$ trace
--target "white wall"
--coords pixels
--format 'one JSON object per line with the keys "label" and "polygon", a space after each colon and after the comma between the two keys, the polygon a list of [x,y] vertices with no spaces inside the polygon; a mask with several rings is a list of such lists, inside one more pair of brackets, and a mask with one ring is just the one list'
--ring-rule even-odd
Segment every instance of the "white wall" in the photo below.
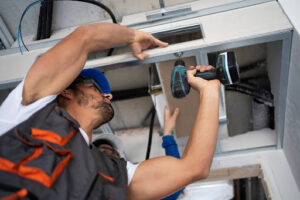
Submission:
{"label": "white wall", "polygon": [[299,82],[300,72],[300,57],[299,59],[300,51],[300,37],[299,33],[295,30],[293,37],[292,50],[290,64],[290,69],[288,91],[287,96],[286,117],[285,126],[284,141],[283,148],[290,165],[291,169],[293,173],[299,189],[300,191],[300,155],[299,157],[300,149],[300,102]]}
{"label": "white wall", "polygon": [[287,97],[286,117],[285,126],[284,141],[283,148],[288,161],[298,186],[299,191],[300,189],[300,155],[299,157],[300,149],[300,102],[300,95],[299,88],[300,80],[299,82],[300,72],[300,34],[300,15],[299,11],[300,5],[300,0],[279,0],[279,2],[292,23],[296,29],[293,34],[292,47],[291,57],[290,62],[289,81]]}
{"label": "white wall", "polygon": [[300,14],[299,10],[300,6],[300,1],[298,0],[279,0],[279,2],[285,12],[288,16],[293,25],[299,33],[300,31]]}

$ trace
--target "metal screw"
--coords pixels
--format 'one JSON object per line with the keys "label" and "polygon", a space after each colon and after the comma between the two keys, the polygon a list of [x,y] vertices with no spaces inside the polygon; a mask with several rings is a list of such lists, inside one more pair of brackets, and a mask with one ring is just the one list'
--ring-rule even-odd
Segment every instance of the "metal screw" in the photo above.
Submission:
{"label": "metal screw", "polygon": [[183,55],[183,52],[178,52],[174,53],[175,56],[179,58]]}

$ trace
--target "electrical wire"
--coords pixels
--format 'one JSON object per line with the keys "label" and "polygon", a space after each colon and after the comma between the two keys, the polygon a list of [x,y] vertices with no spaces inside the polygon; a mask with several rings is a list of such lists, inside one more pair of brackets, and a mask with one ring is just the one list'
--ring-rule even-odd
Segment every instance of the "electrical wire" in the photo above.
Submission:
{"label": "electrical wire", "polygon": [[25,10],[23,12],[21,16],[21,17],[18,28],[18,41],[19,49],[21,53],[22,56],[23,54],[23,52],[21,47],[20,40],[21,39],[23,45],[26,50],[29,51],[25,44],[23,40],[21,29],[21,24],[24,17],[27,11],[33,6],[37,4],[42,2],[44,0],[40,0],[36,1],[27,6]]}
{"label": "electrical wire", "polygon": [[[97,6],[98,6],[106,11],[110,16],[113,22],[113,23],[117,24],[117,21],[114,14],[113,13],[107,6],[97,1],[93,0],[74,0],[72,1],[77,1],[84,2],[96,5]],[[114,48],[111,48],[108,53],[107,56],[111,56],[113,52]]]}
{"label": "electrical wire", "polygon": [[[24,47],[27,51],[29,51],[24,42],[23,39],[21,31],[21,24],[24,17],[26,13],[29,9],[30,8],[36,4],[40,3],[44,1],[46,2],[46,1],[50,2],[49,0],[39,0],[32,3],[28,6],[27,7],[24,11],[20,20],[19,26],[18,29],[18,39],[19,49],[22,55],[23,55],[23,52],[20,43],[19,35],[20,36],[22,43]],[[68,0],[71,1],[76,1],[88,3],[98,6],[106,11],[110,16],[113,22],[117,24],[117,21],[114,14],[113,13],[107,6],[101,3],[94,0]],[[115,48],[111,48],[108,53],[107,56],[111,56],[114,49]],[[40,33],[38,31],[38,37]],[[53,0],[56,1],[60,1],[58,0]],[[52,2],[54,1],[50,1]],[[40,27],[40,24],[39,25]]]}
{"label": "electrical wire", "polygon": [[253,88],[249,85],[245,84],[238,83],[240,84],[234,84],[225,86],[225,89],[228,90],[235,91],[246,94],[252,97],[259,102],[271,107],[275,106],[274,105],[273,98],[273,94],[267,90],[263,89]]}
{"label": "electrical wire", "polygon": [[148,142],[146,156],[146,160],[148,160],[150,156],[151,149],[152,143],[153,129],[154,125],[155,113],[156,113],[155,106],[153,106],[152,111],[150,126],[149,133]]}
{"label": "electrical wire", "polygon": [[115,16],[111,10],[105,5],[97,1],[93,0],[72,0],[75,1],[85,2],[88,3],[93,4],[100,7],[106,11],[110,16],[113,22],[114,23],[118,24],[117,23]]}

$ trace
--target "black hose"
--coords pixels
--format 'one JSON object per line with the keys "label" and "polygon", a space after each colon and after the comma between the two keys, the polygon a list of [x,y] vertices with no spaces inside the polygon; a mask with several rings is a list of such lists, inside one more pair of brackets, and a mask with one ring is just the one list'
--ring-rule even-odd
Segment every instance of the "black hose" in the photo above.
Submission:
{"label": "black hose", "polygon": [[[117,24],[117,21],[114,14],[113,13],[107,6],[99,2],[92,0],[72,0],[75,1],[85,2],[88,3],[93,4],[100,7],[106,11],[110,16],[113,22],[113,23]],[[111,48],[108,53],[107,56],[111,56],[113,52],[114,48]]]}
{"label": "black hose", "polygon": [[274,106],[273,101],[273,97],[272,93],[266,90],[262,89],[255,89],[250,87],[246,85],[238,84],[234,84],[232,85],[228,85],[224,88],[227,90],[235,91],[246,94],[253,97],[253,98],[259,102],[269,106],[272,107]]}
{"label": "black hose", "polygon": [[105,5],[97,1],[93,0],[72,0],[75,1],[79,1],[88,3],[93,4],[100,7],[106,11],[110,16],[113,22],[114,23],[118,24],[117,23],[116,19],[112,11]]}
{"label": "black hose", "polygon": [[111,93],[113,96],[112,102],[113,101],[117,101],[130,99],[142,97],[148,96],[150,95],[148,91],[148,87],[143,87],[141,88],[129,89],[127,90],[111,91]]}
{"label": "black hose", "polygon": [[154,121],[156,110],[155,112],[155,108],[153,105],[152,112],[151,120],[150,124],[149,135],[147,149],[146,156],[146,160],[148,160],[150,156],[150,154],[152,143],[152,137],[153,133]]}
{"label": "black hose", "polygon": [[[50,38],[50,35],[52,22],[53,4],[53,0],[46,0],[42,2],[42,5],[40,11],[38,28],[37,33],[37,40],[44,39],[46,35],[49,35]],[[106,11],[110,16],[113,22],[113,23],[118,24],[114,14],[113,13],[107,6],[101,3],[94,0],[70,0],[72,1],[76,1],[88,3],[98,6]],[[43,15],[46,13],[44,6],[44,4],[48,4],[49,1],[52,5],[50,6],[50,10],[47,11],[47,16]],[[112,55],[114,48],[111,48],[108,53],[107,56],[108,56]],[[26,49],[28,50],[22,39],[21,30],[20,32],[20,36],[23,44]],[[47,20],[47,25],[46,23],[47,29],[44,24],[45,22],[45,17]],[[22,21],[22,17],[21,20],[19,21]],[[54,0],[56,1],[58,0]],[[50,16],[51,14],[51,18]]]}

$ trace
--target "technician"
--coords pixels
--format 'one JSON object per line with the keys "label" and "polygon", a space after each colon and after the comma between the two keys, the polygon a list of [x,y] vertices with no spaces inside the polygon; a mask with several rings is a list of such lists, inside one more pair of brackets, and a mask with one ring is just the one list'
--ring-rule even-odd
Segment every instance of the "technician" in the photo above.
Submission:
{"label": "technician", "polygon": [[145,49],[167,45],[149,34],[111,23],[97,23],[81,26],[35,61],[24,79],[9,95],[0,107],[0,197],[8,196],[16,198],[27,197],[31,199],[129,199],[159,199],[172,193],[192,182],[207,177],[210,167],[216,143],[218,128],[219,80],[207,81],[193,76],[198,70],[203,72],[212,68],[202,66],[192,67],[187,72],[189,84],[199,93],[200,102],[197,115],[185,151],[180,159],[169,156],[151,159],[141,163],[134,172],[132,177],[128,176],[126,167],[127,163],[123,160],[105,156],[91,144],[92,130],[109,121],[115,115],[110,102],[112,97],[107,80],[101,72],[93,70],[82,70],[84,66],[89,52],[106,49],[116,45],[126,43],[130,45],[134,56],[141,60],[149,56],[141,51]]}

